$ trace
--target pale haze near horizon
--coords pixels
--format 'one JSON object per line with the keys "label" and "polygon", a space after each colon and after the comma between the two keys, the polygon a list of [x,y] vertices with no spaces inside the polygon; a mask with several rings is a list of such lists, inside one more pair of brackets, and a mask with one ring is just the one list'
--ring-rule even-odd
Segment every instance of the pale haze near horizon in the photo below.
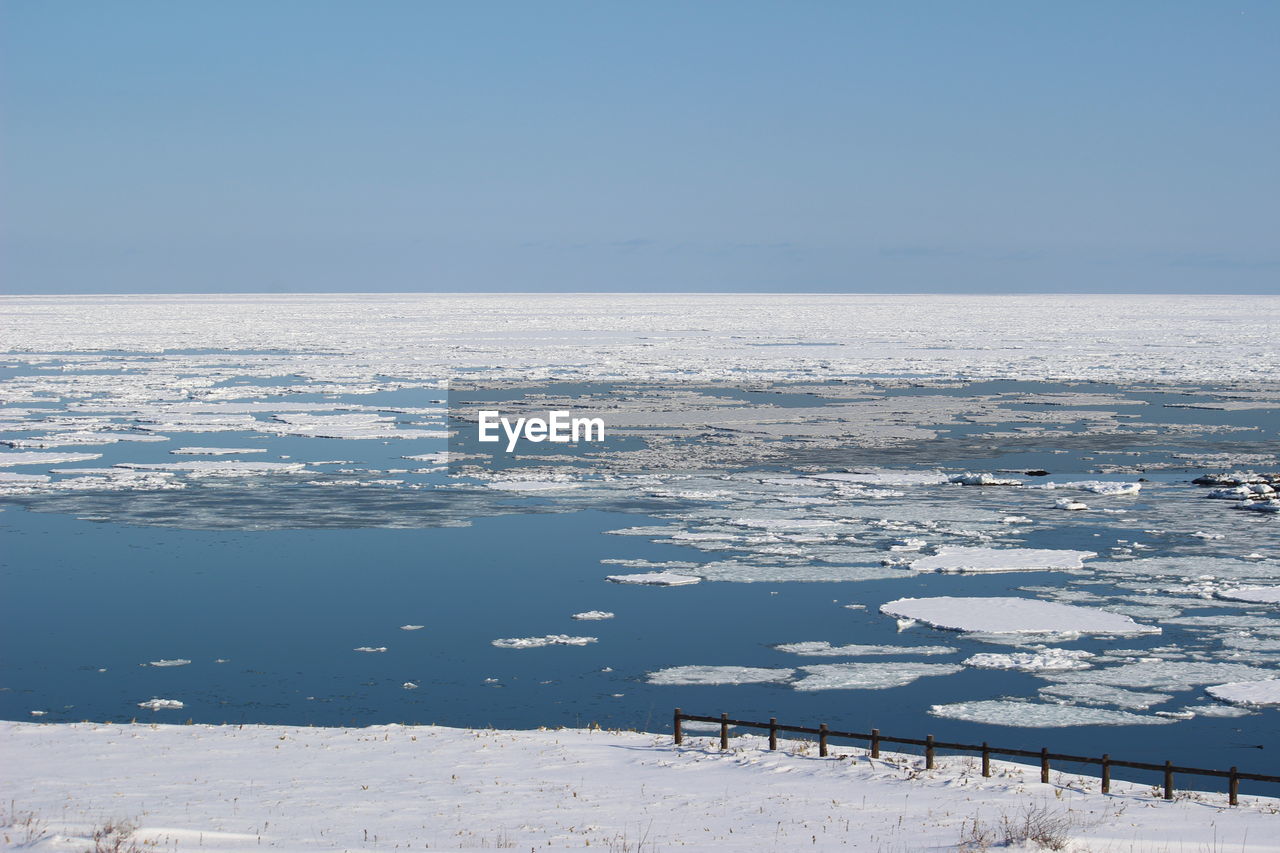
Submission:
{"label": "pale haze near horizon", "polygon": [[667,3],[158,2],[60,3],[8,0],[0,8],[3,131],[0,267],[4,293],[517,291],[1066,292],[1278,293],[1280,265],[1275,236],[1280,204],[1279,7],[1273,3]]}

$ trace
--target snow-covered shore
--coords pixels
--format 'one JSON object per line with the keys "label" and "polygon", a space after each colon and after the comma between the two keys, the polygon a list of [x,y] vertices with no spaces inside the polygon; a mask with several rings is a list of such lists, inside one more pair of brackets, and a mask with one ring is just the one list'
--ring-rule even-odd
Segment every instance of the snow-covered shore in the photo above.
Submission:
{"label": "snow-covered shore", "polygon": [[873,762],[863,750],[833,744],[832,758],[819,759],[812,744],[783,741],[779,752],[768,753],[763,737],[739,736],[725,754],[696,733],[677,749],[668,735],[584,730],[497,731],[428,727],[311,728],[272,726],[59,724],[0,722],[1,797],[7,808],[6,846],[40,850],[85,850],[94,829],[115,820],[131,822],[139,849],[452,849],[593,847],[608,850],[884,850],[953,849],[967,841],[1000,844],[1004,819],[1021,826],[1028,813],[1071,842],[1063,849],[1097,851],[1272,850],[1280,800],[1242,797],[1240,807],[1228,808],[1222,794],[1191,794],[1163,803],[1148,786],[1116,782],[1110,797],[1097,793],[1097,780],[1055,772],[1049,785],[1039,783],[1038,769],[995,761],[993,778],[982,779],[974,758],[940,756],[937,769],[924,772],[919,758],[887,754]]}

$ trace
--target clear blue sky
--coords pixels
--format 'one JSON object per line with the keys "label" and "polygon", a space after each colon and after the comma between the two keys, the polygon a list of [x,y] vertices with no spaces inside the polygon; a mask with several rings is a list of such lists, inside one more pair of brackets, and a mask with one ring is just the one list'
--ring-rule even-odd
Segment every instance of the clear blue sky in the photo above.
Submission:
{"label": "clear blue sky", "polygon": [[208,0],[4,0],[0,2],[3,292],[527,290],[1280,292],[1280,2],[1218,0],[770,2],[672,2]]}

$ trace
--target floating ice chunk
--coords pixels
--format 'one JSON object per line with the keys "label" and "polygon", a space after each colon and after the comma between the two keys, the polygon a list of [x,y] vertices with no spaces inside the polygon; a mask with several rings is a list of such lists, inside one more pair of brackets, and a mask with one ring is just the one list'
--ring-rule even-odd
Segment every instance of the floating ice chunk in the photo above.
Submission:
{"label": "floating ice chunk", "polygon": [[1172,698],[1171,694],[1163,693],[1134,691],[1115,686],[1082,682],[1056,683],[1040,688],[1039,694],[1051,701],[1090,705],[1113,705],[1123,708],[1144,710],[1167,701]]}
{"label": "floating ice chunk", "polygon": [[1021,480],[1006,478],[999,478],[989,473],[975,473],[966,471],[962,474],[951,476],[948,482],[969,486],[1020,486],[1024,484]]}
{"label": "floating ice chunk", "polygon": [[1018,515],[1006,515],[1001,519],[1003,523],[1008,524],[1031,523],[1034,520],[1029,517]]}
{"label": "floating ice chunk", "polygon": [[1079,511],[1088,509],[1088,505],[1082,502],[1070,499],[1063,498],[1055,501],[1055,508],[1071,511]]}
{"label": "floating ice chunk", "polygon": [[0,485],[11,484],[30,484],[47,483],[51,479],[48,475],[42,474],[24,474],[0,471]]}
{"label": "floating ice chunk", "polygon": [[836,646],[824,641],[808,641],[775,645],[774,648],[781,651],[804,656],[851,657],[893,655],[937,655],[956,653],[958,649],[948,646],[916,646],[864,645],[856,644]]}
{"label": "floating ice chunk", "polygon": [[[695,567],[699,577],[709,581],[719,581],[743,583],[770,582],[846,582],[911,577],[910,573],[902,569],[883,565],[837,565],[814,560],[781,564],[764,564],[739,560],[721,560],[703,564]],[[867,551],[868,557],[884,552]]]}
{"label": "floating ice chunk", "polygon": [[127,470],[180,472],[193,476],[226,476],[230,477],[303,471],[306,467],[305,463],[291,462],[265,462],[229,460],[227,461],[207,461],[148,463],[119,463],[114,467]]}
{"label": "floating ice chunk", "polygon": [[953,664],[939,664],[908,662],[886,662],[882,663],[844,663],[811,665],[799,667],[807,675],[791,684],[796,690],[811,691],[837,689],[885,689],[907,685],[923,677],[950,675],[961,671],[963,667]]}
{"label": "floating ice chunk", "polygon": [[48,712],[45,710],[30,710],[29,715],[37,717],[47,715]]}
{"label": "floating ice chunk", "polygon": [[250,453],[263,453],[267,452],[265,448],[230,448],[208,447],[182,447],[169,451],[174,455],[204,455],[211,456],[234,455]]}
{"label": "floating ice chunk", "polygon": [[1280,677],[1266,680],[1234,682],[1211,686],[1205,689],[1207,693],[1217,699],[1236,705],[1258,707],[1280,705]]}
{"label": "floating ice chunk", "polygon": [[138,707],[155,711],[169,709],[181,709],[185,707],[182,701],[172,699],[152,698],[153,699],[138,703]]}
{"label": "floating ice chunk", "polygon": [[1280,513],[1280,499],[1271,499],[1262,501],[1243,501],[1236,504],[1234,508],[1259,512],[1270,513]]}
{"label": "floating ice chunk", "polygon": [[[771,518],[754,518],[745,517],[731,519],[729,523],[738,526],[757,529],[786,531],[793,530],[827,529],[840,526],[839,522],[828,519],[804,519],[777,517]],[[732,538],[726,535],[722,535],[718,538]]]}
{"label": "floating ice chunk", "polygon": [[927,541],[923,539],[911,538],[903,538],[897,540],[889,546],[889,550],[895,552],[914,552],[919,551],[928,545]]}
{"label": "floating ice chunk", "polygon": [[55,464],[85,461],[100,458],[103,454],[95,453],[72,453],[54,452],[23,451],[0,453],[0,467],[6,467],[22,465],[32,465]]}
{"label": "floating ice chunk", "polygon": [[974,655],[963,661],[964,665],[982,669],[1016,670],[1030,672],[1077,670],[1090,668],[1092,664],[1088,661],[1095,656],[1089,651],[1051,648],[1036,652],[1018,652],[1005,654],[995,653],[983,653]]}
{"label": "floating ice chunk", "polygon": [[789,680],[795,671],[791,669],[763,668],[735,666],[710,666],[690,665],[667,668],[649,673],[647,679],[650,684],[663,685],[715,685],[777,683]]}
{"label": "floating ice chunk", "polygon": [[487,487],[494,490],[517,492],[561,491],[579,488],[585,484],[579,481],[527,480],[504,480],[485,483]]}
{"label": "floating ice chunk", "polygon": [[615,614],[612,612],[593,610],[572,614],[571,618],[575,620],[586,621],[592,621],[605,620],[614,618]]}
{"label": "floating ice chunk", "polygon": [[1148,659],[1111,667],[1097,668],[1084,673],[1049,673],[1044,677],[1062,683],[1154,688],[1161,690],[1187,690],[1204,685],[1234,681],[1255,681],[1273,676],[1274,671],[1238,663]]}
{"label": "floating ice chunk", "polygon": [[438,451],[438,452],[406,456],[400,457],[408,460],[424,462],[440,465],[448,464],[449,460],[449,455],[448,451]]}
{"label": "floating ice chunk", "polygon": [[1183,710],[1196,717],[1229,718],[1248,716],[1256,712],[1245,706],[1219,704],[1184,705]]}
{"label": "floating ice chunk", "polygon": [[691,585],[701,582],[700,577],[679,574],[672,572],[649,572],[632,574],[607,576],[607,580],[614,583],[659,586],[672,586]]}
{"label": "floating ice chunk", "polygon": [[1173,723],[1173,719],[1152,715],[1143,715],[1122,711],[1092,707],[1060,704],[1044,704],[1026,701],[1000,699],[932,705],[929,714],[938,717],[1005,726],[1036,728],[1106,725],[1154,725]]}
{"label": "floating ice chunk", "polygon": [[558,634],[536,637],[494,639],[490,645],[500,648],[523,649],[562,645],[569,646],[584,646],[588,644],[598,642],[598,638],[592,637]]}
{"label": "floating ice chunk", "polygon": [[402,684],[402,688],[408,690],[416,689],[420,686],[418,684],[411,682],[407,681]]}
{"label": "floating ice chunk", "polygon": [[356,647],[354,651],[366,653],[382,653],[387,651],[389,647],[377,647],[364,646],[360,647]]}
{"label": "floating ice chunk", "polygon": [[373,413],[359,413],[324,415],[299,413],[295,414],[275,414],[272,424],[258,423],[260,429],[281,435],[343,439],[449,439],[449,430],[428,430],[398,427],[393,418]]}
{"label": "floating ice chunk", "polygon": [[192,662],[187,659],[160,659],[162,660],[150,661],[148,665],[154,667],[175,667],[188,665]]}
{"label": "floating ice chunk", "polygon": [[1128,617],[1102,610],[1033,599],[1010,597],[945,597],[903,598],[885,604],[880,609],[884,614],[902,619],[923,622],[939,629],[994,634],[1023,633],[1079,635],[1083,634],[1132,634],[1161,633],[1159,627],[1141,625]]}
{"label": "floating ice chunk", "polygon": [[127,441],[134,442],[160,442],[170,440],[167,436],[101,431],[84,431],[82,432],[65,432],[31,438],[5,440],[0,443],[15,448],[50,448],[93,445],[104,445]]}
{"label": "floating ice chunk", "polygon": [[936,555],[923,557],[912,562],[910,567],[917,572],[947,572],[980,573],[1026,571],[1057,571],[1083,568],[1083,560],[1096,557],[1096,553],[1090,551],[948,546],[940,549]]}
{"label": "floating ice chunk", "polygon": [[1280,586],[1249,586],[1220,590],[1216,593],[1217,597],[1226,600],[1256,603],[1280,603]]}
{"label": "floating ice chunk", "polygon": [[940,471],[917,471],[878,469],[866,469],[856,472],[840,472],[814,475],[814,479],[874,486],[917,486],[940,485],[948,482],[948,477]]}
{"label": "floating ice chunk", "polygon": [[1028,487],[1048,490],[1063,489],[1079,490],[1101,495],[1137,495],[1141,489],[1141,483],[1135,482],[1085,481],[1074,481],[1076,482],[1055,483],[1051,482],[1033,485]]}
{"label": "floating ice chunk", "polygon": [[426,626],[420,625],[407,624],[400,626],[400,630],[409,631],[414,631],[423,629]]}

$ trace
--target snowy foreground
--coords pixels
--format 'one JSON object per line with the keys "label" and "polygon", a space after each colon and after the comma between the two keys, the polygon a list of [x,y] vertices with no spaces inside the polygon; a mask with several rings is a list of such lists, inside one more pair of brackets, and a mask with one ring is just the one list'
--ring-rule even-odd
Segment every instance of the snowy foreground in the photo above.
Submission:
{"label": "snowy foreground", "polygon": [[[936,770],[924,772],[920,758],[891,755],[872,761],[863,750],[834,744],[831,758],[819,759],[813,744],[783,741],[779,753],[769,753],[763,737],[736,737],[725,754],[706,736],[689,736],[679,749],[667,735],[581,730],[509,731],[390,726],[355,729],[259,726],[43,724],[0,723],[7,846],[43,850],[92,850],[92,831],[114,822],[132,823],[137,849],[458,849],[587,847],[619,851],[691,849],[909,851],[1002,846],[1005,827],[1037,826],[1052,848],[1080,851],[1273,851],[1280,801],[1246,797],[1232,810],[1220,794],[1182,794],[1170,803],[1155,798],[1150,787],[1116,782],[1111,796],[1096,794],[1097,780],[1054,772],[1050,785],[1040,784],[1038,769],[994,761],[992,779],[982,779],[974,758],[941,756]],[[1012,849],[1043,849],[1031,840]]]}

